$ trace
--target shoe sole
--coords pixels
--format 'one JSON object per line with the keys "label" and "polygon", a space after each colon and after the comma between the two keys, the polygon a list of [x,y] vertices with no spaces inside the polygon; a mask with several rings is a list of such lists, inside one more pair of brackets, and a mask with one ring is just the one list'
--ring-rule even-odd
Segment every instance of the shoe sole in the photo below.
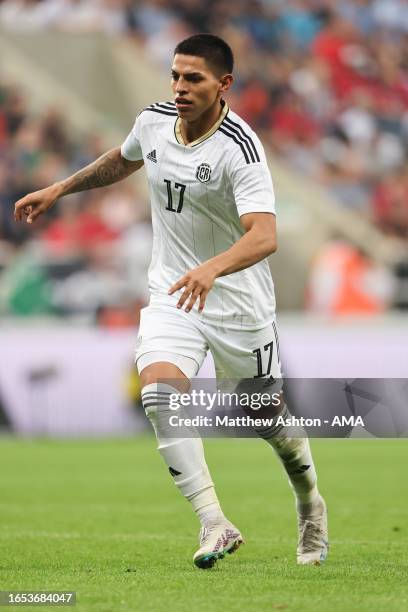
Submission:
{"label": "shoe sole", "polygon": [[197,557],[194,561],[194,564],[200,569],[211,569],[215,565],[217,561],[223,559],[226,554],[233,554],[244,542],[242,538],[236,539],[229,548],[219,552],[212,553]]}

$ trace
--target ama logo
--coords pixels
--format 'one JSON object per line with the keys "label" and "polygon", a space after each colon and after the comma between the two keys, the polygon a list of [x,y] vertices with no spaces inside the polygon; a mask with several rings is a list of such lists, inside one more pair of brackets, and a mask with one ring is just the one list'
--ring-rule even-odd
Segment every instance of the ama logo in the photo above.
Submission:
{"label": "ama logo", "polygon": [[202,163],[197,167],[196,172],[196,177],[200,182],[204,183],[209,181],[211,176],[211,168],[209,164],[207,163]]}

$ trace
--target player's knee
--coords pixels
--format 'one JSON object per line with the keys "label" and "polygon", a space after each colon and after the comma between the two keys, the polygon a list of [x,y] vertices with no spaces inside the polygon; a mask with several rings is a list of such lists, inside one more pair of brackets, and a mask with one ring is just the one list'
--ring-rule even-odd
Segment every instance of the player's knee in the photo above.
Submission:
{"label": "player's knee", "polygon": [[[164,384],[163,381],[169,381],[172,385],[164,385],[178,387],[182,391],[187,390],[189,386],[189,380],[179,368],[175,364],[168,362],[155,362],[143,367],[138,361],[138,367],[141,368],[140,373],[141,384],[143,388],[147,386]],[[194,360],[188,360],[185,358],[185,363],[187,367],[191,367],[189,362]]]}
{"label": "player's knee", "polygon": [[142,386],[143,389],[150,386],[157,385],[160,378],[160,374],[156,372],[154,366],[149,366],[144,368],[140,375]]}

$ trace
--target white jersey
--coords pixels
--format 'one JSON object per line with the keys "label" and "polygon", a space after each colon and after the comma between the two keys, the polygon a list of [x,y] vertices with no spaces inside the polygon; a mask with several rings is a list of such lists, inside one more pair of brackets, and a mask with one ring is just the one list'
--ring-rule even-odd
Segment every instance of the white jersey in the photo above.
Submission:
{"label": "white jersey", "polygon": [[[152,210],[153,240],[152,260],[149,270],[149,285],[152,303],[176,305],[181,291],[169,297],[168,289],[187,272],[232,246],[245,232],[240,223],[240,216],[247,213],[260,212],[275,213],[273,187],[262,144],[250,127],[224,103],[221,117],[208,133],[188,145],[182,144],[178,115],[174,102],[152,104],[138,115],[133,128],[121,148],[122,157],[132,161],[144,160],[149,185]],[[273,284],[267,260],[263,260],[248,268],[217,279],[207,298],[203,312],[197,315],[204,321],[227,328],[263,327],[275,318],[275,301]],[[198,302],[193,309],[197,314]]]}

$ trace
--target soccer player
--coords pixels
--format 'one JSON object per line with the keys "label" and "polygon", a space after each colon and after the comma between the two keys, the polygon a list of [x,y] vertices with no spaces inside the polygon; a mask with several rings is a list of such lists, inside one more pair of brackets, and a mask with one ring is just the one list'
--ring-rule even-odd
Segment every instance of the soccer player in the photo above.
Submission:
{"label": "soccer player", "polygon": [[[243,378],[281,377],[275,316],[275,298],[267,257],[276,250],[276,230],[273,186],[261,142],[249,126],[229,108],[223,97],[232,84],[233,54],[226,42],[211,34],[198,34],[179,43],[175,50],[171,74],[174,101],[151,104],[139,114],[131,131],[122,146],[111,150],[67,179],[24,197],[15,204],[15,220],[32,223],[62,196],[112,184],[125,178],[145,165],[150,191],[154,240],[149,276],[150,304],[142,310],[136,360],[142,383],[143,404],[157,436],[159,450],[176,485],[191,504],[201,523],[200,545],[193,562],[200,568],[212,567],[217,560],[237,549],[243,541],[241,533],[224,515],[206,464],[201,438],[172,437],[168,420],[170,396],[188,387],[188,381],[196,375],[209,349],[212,353],[218,378]],[[318,490],[316,474],[307,437],[294,437],[289,427],[281,425],[257,431],[275,450],[284,466],[295,495],[299,530],[297,560],[298,564],[321,564],[328,552],[326,506]],[[278,413],[287,417],[287,408],[282,404]]]}

